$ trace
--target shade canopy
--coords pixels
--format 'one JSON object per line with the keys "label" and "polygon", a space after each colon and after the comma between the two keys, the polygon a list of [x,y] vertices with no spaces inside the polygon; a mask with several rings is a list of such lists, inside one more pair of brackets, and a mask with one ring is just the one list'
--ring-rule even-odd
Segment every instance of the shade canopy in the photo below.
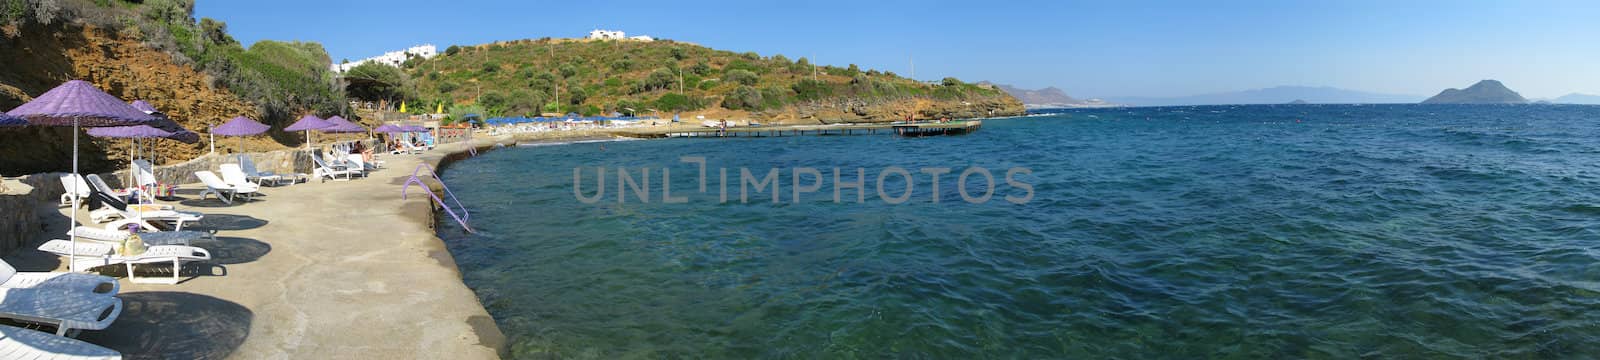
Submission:
{"label": "shade canopy", "polygon": [[428,131],[425,127],[421,126],[402,126],[402,130],[409,132],[426,132]]}
{"label": "shade canopy", "polygon": [[136,100],[129,105],[147,114],[159,115],[163,115],[160,111],[147,101],[143,100]]}
{"label": "shade canopy", "polygon": [[27,125],[27,121],[21,118],[12,116],[2,113],[0,113],[0,127],[19,126]]}
{"label": "shade canopy", "polygon": [[139,110],[84,81],[74,80],[65,83],[6,113],[26,119],[31,125],[50,126],[73,126],[76,121],[77,126],[91,127],[140,125],[161,118]]}
{"label": "shade canopy", "polygon": [[173,136],[174,133],[146,125],[136,125],[132,126],[105,127],[91,128],[87,132],[90,136],[108,138],[163,138]]}
{"label": "shade canopy", "polygon": [[366,128],[360,126],[350,122],[341,117],[336,115],[337,116],[330,117],[327,121],[331,126],[319,130],[328,133],[348,133],[367,132]]}
{"label": "shade canopy", "polygon": [[333,126],[327,122],[327,121],[312,115],[305,115],[297,121],[284,129],[287,131],[296,131],[317,130]]}
{"label": "shade canopy", "polygon": [[183,131],[176,132],[171,136],[166,138],[189,144],[199,143],[201,137],[197,133],[187,130],[181,130]]}
{"label": "shade canopy", "polygon": [[242,116],[233,119],[222,125],[216,127],[212,129],[212,134],[227,136],[242,136],[255,135],[263,133],[270,129],[270,126],[263,124]]}
{"label": "shade canopy", "polygon": [[407,132],[399,126],[386,124],[373,129],[373,132],[382,133],[394,133]]}

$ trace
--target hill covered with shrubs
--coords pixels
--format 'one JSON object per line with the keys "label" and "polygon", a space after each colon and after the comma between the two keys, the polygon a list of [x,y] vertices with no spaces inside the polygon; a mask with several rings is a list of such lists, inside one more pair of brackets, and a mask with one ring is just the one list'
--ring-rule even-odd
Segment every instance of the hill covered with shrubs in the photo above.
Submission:
{"label": "hill covered with shrubs", "polygon": [[856,65],[826,66],[814,64],[804,57],[794,59],[778,54],[764,56],[753,52],[739,53],[673,41],[581,40],[544,38],[467,46],[452,46],[432,59],[413,58],[402,66],[408,82],[414,82],[415,93],[396,92],[400,96],[429,108],[438,103],[479,106],[491,116],[514,116],[550,113],[608,114],[612,113],[637,114],[705,113],[724,118],[740,118],[797,123],[900,120],[909,113],[919,118],[966,117],[1021,114],[1022,104],[992,86],[965,83],[952,77],[931,83],[923,83],[888,72],[860,68]]}

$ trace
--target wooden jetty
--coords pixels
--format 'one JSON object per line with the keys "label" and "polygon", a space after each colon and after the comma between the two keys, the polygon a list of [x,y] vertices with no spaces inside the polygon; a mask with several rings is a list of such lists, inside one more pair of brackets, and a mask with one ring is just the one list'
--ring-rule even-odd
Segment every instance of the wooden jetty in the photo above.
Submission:
{"label": "wooden jetty", "polygon": [[855,135],[894,134],[904,136],[958,135],[977,131],[983,124],[978,120],[965,120],[945,123],[932,122],[920,123],[839,124],[825,125],[799,125],[748,127],[730,127],[726,129],[704,127],[694,128],[640,129],[616,131],[612,135],[625,137],[642,138],[707,137],[771,137],[817,135]]}

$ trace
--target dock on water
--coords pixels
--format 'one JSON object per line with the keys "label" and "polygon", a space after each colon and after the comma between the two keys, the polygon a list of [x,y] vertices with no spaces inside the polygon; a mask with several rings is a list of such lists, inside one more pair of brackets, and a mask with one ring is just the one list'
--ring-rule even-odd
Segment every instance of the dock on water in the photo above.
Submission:
{"label": "dock on water", "polygon": [[966,120],[947,122],[851,124],[770,126],[715,128],[708,127],[692,128],[634,129],[613,132],[612,135],[625,137],[642,138],[709,137],[771,137],[817,135],[857,135],[894,134],[904,136],[958,135],[973,132],[981,128],[982,122],[978,120]]}

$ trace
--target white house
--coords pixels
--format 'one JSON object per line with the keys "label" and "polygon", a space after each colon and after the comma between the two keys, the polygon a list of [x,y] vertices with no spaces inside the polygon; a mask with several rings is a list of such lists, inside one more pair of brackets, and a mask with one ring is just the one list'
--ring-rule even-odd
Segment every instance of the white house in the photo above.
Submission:
{"label": "white house", "polygon": [[398,67],[411,57],[430,58],[438,54],[435,46],[431,44],[423,44],[425,45],[414,46],[404,50],[388,52],[382,55],[378,56],[342,64],[333,64],[330,69],[337,73],[344,73],[355,67],[368,62],[375,62],[391,66]]}
{"label": "white house", "polygon": [[637,36],[630,37],[627,39],[631,40],[643,42],[650,42],[654,41],[654,38],[644,35],[641,35]]}
{"label": "white house", "polygon": [[627,35],[622,31],[616,31],[595,29],[591,31],[587,38],[593,40],[618,40],[625,39]]}

